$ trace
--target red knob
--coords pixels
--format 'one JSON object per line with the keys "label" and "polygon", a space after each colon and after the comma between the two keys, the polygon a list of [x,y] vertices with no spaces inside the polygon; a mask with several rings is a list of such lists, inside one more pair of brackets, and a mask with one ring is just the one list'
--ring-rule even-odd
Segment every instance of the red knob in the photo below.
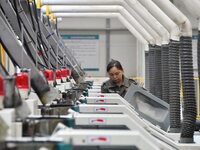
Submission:
{"label": "red knob", "polygon": [[3,82],[3,78],[0,74],[0,96],[3,96],[4,94],[4,89]]}
{"label": "red knob", "polygon": [[58,68],[56,71],[56,79],[61,79],[61,72]]}
{"label": "red knob", "polygon": [[62,68],[61,71],[61,75],[62,77],[66,77],[69,76],[69,69],[65,68]]}
{"label": "red knob", "polygon": [[46,69],[45,71],[44,69],[44,73],[43,71],[44,75],[48,81],[53,81],[54,79],[54,75],[52,70]]}
{"label": "red knob", "polygon": [[21,73],[17,73],[15,74],[16,78],[16,86],[20,89],[29,89],[29,80],[28,73],[24,72],[19,72]]}

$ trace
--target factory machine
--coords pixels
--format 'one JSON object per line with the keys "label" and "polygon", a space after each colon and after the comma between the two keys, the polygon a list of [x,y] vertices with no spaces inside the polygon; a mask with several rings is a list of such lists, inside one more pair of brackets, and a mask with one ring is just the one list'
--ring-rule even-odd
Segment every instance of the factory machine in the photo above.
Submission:
{"label": "factory machine", "polygon": [[56,28],[56,21],[50,20],[49,16],[40,16],[35,1],[17,0],[0,0],[0,28],[1,44],[15,67],[15,74],[9,74],[2,63],[0,65],[0,149],[5,150],[45,149],[52,150],[92,149],[93,150],[101,149],[146,150],[187,150],[196,150],[200,149],[200,134],[197,129],[194,133],[192,143],[186,143],[180,142],[180,133],[176,133],[170,132],[170,108],[169,104],[150,93],[144,88],[136,84],[132,84],[129,88],[124,98],[115,93],[101,93],[100,89],[101,85],[107,78],[98,79],[92,78],[86,78],[84,73],[76,60],[64,44]]}

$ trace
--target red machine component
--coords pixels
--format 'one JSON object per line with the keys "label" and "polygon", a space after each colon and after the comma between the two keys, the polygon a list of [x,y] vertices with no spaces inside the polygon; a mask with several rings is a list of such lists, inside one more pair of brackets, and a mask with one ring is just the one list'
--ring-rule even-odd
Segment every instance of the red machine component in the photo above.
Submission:
{"label": "red machine component", "polygon": [[16,86],[19,90],[19,92],[21,96],[21,98],[26,99],[28,98],[29,88],[30,84],[29,83],[29,77],[28,72],[24,72],[22,71],[20,72],[15,74]]}
{"label": "red machine component", "polygon": [[62,77],[67,77],[71,75],[71,73],[70,69],[66,68],[63,68],[61,69]]}
{"label": "red machine component", "polygon": [[61,79],[62,73],[61,75],[61,70],[57,69],[56,72],[56,79]]}
{"label": "red machine component", "polygon": [[21,73],[17,73],[15,74],[16,78],[16,85],[18,89],[29,89],[29,78],[28,73],[24,72],[19,72]]}
{"label": "red machine component", "polygon": [[45,71],[43,72],[45,77],[47,80],[48,81],[53,81],[54,79],[54,75],[52,70],[46,69],[47,70],[43,70]]}
{"label": "red machine component", "polygon": [[0,74],[0,96],[4,96],[4,89],[3,82],[3,78]]}
{"label": "red machine component", "polygon": [[69,69],[63,68],[61,70],[61,76],[64,77],[65,77],[69,76]]}

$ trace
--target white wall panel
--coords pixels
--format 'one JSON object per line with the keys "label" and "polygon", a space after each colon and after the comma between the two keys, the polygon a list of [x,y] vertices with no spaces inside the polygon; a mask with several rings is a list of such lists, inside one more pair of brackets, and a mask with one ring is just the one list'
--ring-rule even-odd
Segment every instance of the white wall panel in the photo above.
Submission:
{"label": "white wall panel", "polygon": [[[137,60],[137,56],[142,56],[137,51],[138,47],[137,44],[136,39],[120,22],[116,19],[112,18],[110,21],[110,28],[111,26],[110,35],[110,58],[116,59],[120,61],[122,64],[124,68],[125,74],[127,77],[135,77],[139,75],[139,74],[143,74],[142,72],[138,73],[137,70],[139,61],[143,61],[141,58]],[[98,34],[99,36],[99,71],[91,71],[85,72],[90,76],[105,76],[107,75],[106,70],[106,65],[107,67],[106,60],[106,27],[106,19],[100,18],[65,18],[59,25],[59,27],[61,34]],[[143,68],[142,65],[141,68]],[[140,45],[139,48],[141,47]]]}
{"label": "white wall panel", "polygon": [[119,60],[122,64],[124,69],[125,75],[128,77],[137,76],[136,66],[137,62],[136,47],[137,49],[136,42],[136,38],[127,31],[112,31],[111,34],[111,41],[110,39],[111,46],[110,50],[111,54],[110,53],[111,58]]}
{"label": "white wall panel", "polygon": [[105,73],[106,60],[105,62],[106,58],[105,43],[106,43],[105,38],[105,32],[103,31],[77,31],[79,30],[75,31],[62,30],[60,31],[61,35],[68,34],[76,34],[81,35],[81,34],[85,35],[83,34],[89,35],[87,34],[95,35],[99,35],[99,71],[87,71],[87,75],[92,76],[105,76],[106,72]]}

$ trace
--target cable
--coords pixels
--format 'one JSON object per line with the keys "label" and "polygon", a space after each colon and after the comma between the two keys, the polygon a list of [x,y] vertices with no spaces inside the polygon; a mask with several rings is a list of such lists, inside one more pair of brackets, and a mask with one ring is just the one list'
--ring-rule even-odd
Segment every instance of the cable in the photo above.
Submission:
{"label": "cable", "polygon": [[180,82],[179,59],[179,45],[180,45],[179,41],[170,40],[169,49],[169,86],[169,91],[170,109],[170,132],[175,133],[179,133],[180,131],[181,124],[180,121]]}
{"label": "cable", "polygon": [[180,39],[181,43],[180,47],[181,65],[181,73],[182,77],[183,93],[184,104],[183,121],[181,131],[181,135],[180,142],[183,143],[193,143],[194,141],[193,137],[195,128],[196,116],[196,104],[195,93],[194,82],[193,77],[194,79],[193,73],[193,69],[192,50],[192,37],[183,37],[183,35]]}

